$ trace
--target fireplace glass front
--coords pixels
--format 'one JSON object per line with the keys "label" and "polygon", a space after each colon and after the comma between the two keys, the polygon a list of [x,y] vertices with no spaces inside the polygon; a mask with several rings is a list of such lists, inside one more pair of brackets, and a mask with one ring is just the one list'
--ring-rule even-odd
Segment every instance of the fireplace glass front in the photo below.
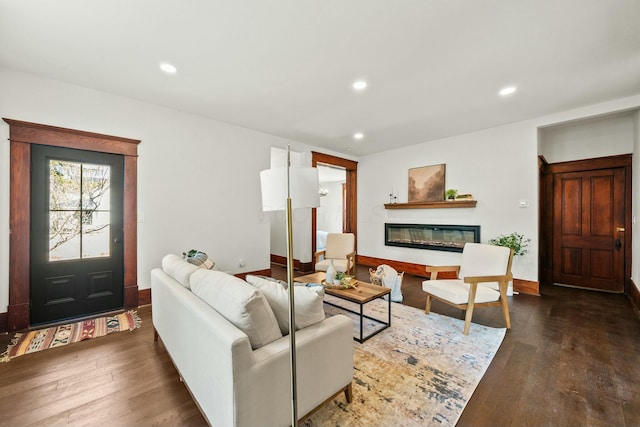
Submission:
{"label": "fireplace glass front", "polygon": [[385,223],[385,245],[414,248],[435,250],[457,252],[462,252],[465,243],[469,242],[474,243],[480,243],[480,226],[470,225],[439,225],[417,224],[403,224]]}

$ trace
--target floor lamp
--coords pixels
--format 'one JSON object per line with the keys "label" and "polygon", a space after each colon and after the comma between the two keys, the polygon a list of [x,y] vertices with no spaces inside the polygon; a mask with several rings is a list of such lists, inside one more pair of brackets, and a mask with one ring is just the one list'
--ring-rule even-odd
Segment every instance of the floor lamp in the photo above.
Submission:
{"label": "floor lamp", "polygon": [[267,169],[260,173],[262,194],[263,211],[271,211],[286,210],[287,268],[287,276],[289,303],[289,329],[290,351],[291,393],[292,427],[298,427],[297,400],[296,359],[294,290],[293,275],[293,246],[292,223],[292,209],[317,207],[320,205],[319,198],[319,182],[317,169],[310,167],[291,167],[290,160],[290,150],[288,146],[287,151],[287,167]]}

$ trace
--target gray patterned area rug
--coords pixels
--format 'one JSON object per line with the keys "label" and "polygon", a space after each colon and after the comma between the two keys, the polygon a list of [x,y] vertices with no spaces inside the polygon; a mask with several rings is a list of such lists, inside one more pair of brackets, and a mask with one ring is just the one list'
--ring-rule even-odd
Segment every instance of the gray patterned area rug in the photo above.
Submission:
{"label": "gray patterned area rug", "polygon": [[[348,405],[343,393],[324,406],[302,423],[306,427],[331,426],[454,426],[502,342],[506,329],[499,329],[472,324],[469,335],[463,335],[464,321],[432,313],[427,315],[421,310],[392,302],[392,326],[361,344],[355,342],[353,393],[355,399]],[[379,319],[386,319],[388,303],[377,299],[366,305],[366,314]],[[349,315],[354,321],[354,331],[358,331],[359,323],[355,315],[346,313],[339,309],[325,305],[327,317],[338,313]],[[377,326],[374,322],[366,321],[365,335]]]}

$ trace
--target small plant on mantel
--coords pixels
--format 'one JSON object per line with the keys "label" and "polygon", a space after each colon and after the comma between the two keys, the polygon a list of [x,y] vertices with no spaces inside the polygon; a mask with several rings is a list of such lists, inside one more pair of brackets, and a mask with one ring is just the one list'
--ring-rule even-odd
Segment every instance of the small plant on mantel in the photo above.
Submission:
{"label": "small plant on mantel", "polygon": [[501,235],[495,238],[489,240],[489,244],[499,246],[508,247],[512,249],[515,256],[519,256],[527,254],[529,243],[530,245],[531,239],[527,238],[523,235],[515,232],[508,235]]}
{"label": "small plant on mantel", "polygon": [[458,190],[454,189],[447,189],[445,193],[445,199],[448,200],[455,200],[456,196],[457,196]]}

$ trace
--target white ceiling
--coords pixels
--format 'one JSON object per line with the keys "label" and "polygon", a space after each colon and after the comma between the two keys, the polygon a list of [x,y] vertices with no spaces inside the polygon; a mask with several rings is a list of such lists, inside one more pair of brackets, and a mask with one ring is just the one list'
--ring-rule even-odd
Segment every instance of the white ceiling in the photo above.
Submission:
{"label": "white ceiling", "polygon": [[[640,0],[140,0],[0,0],[0,66],[149,102],[357,156],[495,126],[586,105],[640,93]],[[518,91],[510,98],[500,98],[496,92],[505,85],[517,85]],[[358,78],[365,78],[370,86],[362,93],[355,93],[350,86]],[[164,60],[178,67],[176,75],[165,75],[157,66]],[[366,135],[360,142],[351,137],[356,130]]]}

